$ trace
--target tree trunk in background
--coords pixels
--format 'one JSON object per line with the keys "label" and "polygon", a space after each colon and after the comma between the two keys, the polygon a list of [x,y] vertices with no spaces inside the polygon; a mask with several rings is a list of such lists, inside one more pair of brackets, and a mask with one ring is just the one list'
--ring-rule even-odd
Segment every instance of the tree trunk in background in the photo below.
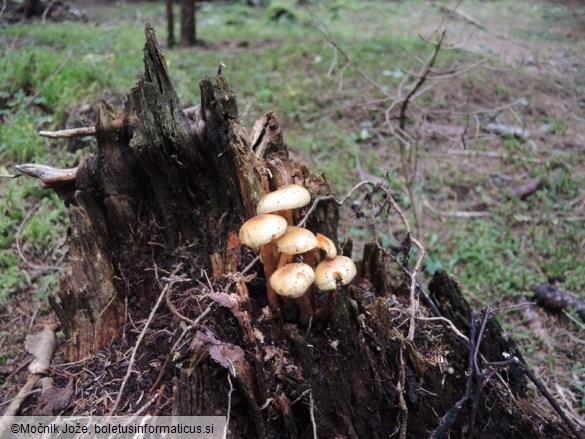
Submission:
{"label": "tree trunk in background", "polygon": [[[240,272],[254,256],[238,244],[237,233],[242,222],[255,214],[255,206],[266,190],[292,180],[307,187],[314,198],[331,193],[323,177],[313,175],[305,165],[290,163],[277,116],[270,113],[255,125],[251,138],[240,123],[235,98],[223,76],[201,81],[201,110],[186,116],[181,109],[152,29],[147,25],[144,55],[145,75],[129,93],[121,113],[102,102],[96,133],[99,149],[81,160],[75,184],[75,195],[68,200],[71,223],[69,272],[62,278],[61,291],[51,302],[69,339],[68,350],[70,362],[90,357],[101,349],[102,355],[115,356],[134,347],[137,329],[141,329],[164,285],[172,284],[170,305],[161,305],[137,353],[130,388],[118,408],[158,393],[162,400],[173,399],[158,414],[197,415],[230,415],[229,438],[313,438],[315,433],[322,438],[383,438],[402,431],[406,438],[426,438],[466,391],[469,346],[446,327],[420,322],[414,342],[406,340],[402,324],[407,316],[388,305],[392,292],[384,280],[383,256],[370,246],[357,282],[334,296],[330,321],[305,328],[298,324],[296,304],[284,302],[282,315],[275,316],[268,310],[262,269],[258,263],[245,281]],[[510,383],[507,389],[494,378],[476,401],[478,409],[474,437],[507,438],[564,437],[558,426],[537,412],[526,395],[523,377],[502,375]],[[455,282],[445,273],[439,273],[430,286],[439,306],[467,334],[469,330],[469,308]],[[338,213],[335,201],[321,202],[308,221],[308,228],[336,240]],[[495,320],[488,328],[490,341],[481,347],[487,360],[501,360],[503,351],[520,356],[514,345],[505,341]],[[471,402],[460,410],[451,429],[452,437],[462,437],[472,410]],[[194,321],[206,310],[210,310],[176,349],[184,318]],[[120,376],[102,384],[106,402],[119,392]]]}
{"label": "tree trunk in background", "polygon": [[26,18],[30,18],[37,15],[39,15],[43,12],[40,9],[40,0],[25,0],[24,9],[24,17]]}
{"label": "tree trunk in background", "polygon": [[180,4],[181,6],[181,18],[180,41],[181,47],[188,47],[196,45],[196,9],[195,0],[181,0]]}
{"label": "tree trunk in background", "polygon": [[170,48],[174,47],[175,43],[174,30],[174,19],[173,6],[174,0],[165,0],[166,11],[167,23],[167,46]]}

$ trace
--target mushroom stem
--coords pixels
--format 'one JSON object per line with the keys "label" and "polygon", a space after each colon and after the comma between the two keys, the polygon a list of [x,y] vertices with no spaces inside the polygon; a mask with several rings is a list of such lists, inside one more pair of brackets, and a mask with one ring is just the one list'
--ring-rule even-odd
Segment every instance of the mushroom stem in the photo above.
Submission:
{"label": "mushroom stem", "polygon": [[[309,251],[304,255],[303,260],[304,263],[312,267],[314,266],[315,260],[315,255],[318,254],[319,250],[317,247],[316,249]],[[311,316],[313,313],[313,309],[312,307],[314,303],[314,288],[315,287],[311,286],[305,295],[309,300],[309,305],[311,306],[310,310]]]}
{"label": "mushroom stem", "polygon": [[307,292],[299,298],[295,299],[300,309],[299,321],[303,326],[308,327],[310,321],[313,316],[312,300],[313,292],[313,287],[311,286]]}
{"label": "mushroom stem", "polygon": [[[313,305],[314,297],[314,286],[310,286],[308,290],[304,295],[297,299],[297,303],[300,309],[300,314],[299,319],[301,324],[308,327],[309,324],[314,315]],[[303,258],[303,262],[309,266],[313,267],[315,260],[315,255],[319,250],[317,247],[317,249],[306,252]]]}
{"label": "mushroom stem", "polygon": [[280,256],[278,263],[277,268],[280,268],[287,264],[292,262],[294,257],[294,255],[285,253],[282,253]]}
{"label": "mushroom stem", "polygon": [[272,275],[276,269],[276,264],[274,256],[272,250],[272,244],[267,244],[260,247],[261,255],[262,255],[265,275],[266,279],[267,297],[271,311],[278,312],[280,305],[277,294],[272,287],[269,280]]}
{"label": "mushroom stem", "polygon": [[285,210],[279,211],[278,213],[286,219],[289,226],[293,225],[293,216],[292,211],[291,209],[287,209]]}

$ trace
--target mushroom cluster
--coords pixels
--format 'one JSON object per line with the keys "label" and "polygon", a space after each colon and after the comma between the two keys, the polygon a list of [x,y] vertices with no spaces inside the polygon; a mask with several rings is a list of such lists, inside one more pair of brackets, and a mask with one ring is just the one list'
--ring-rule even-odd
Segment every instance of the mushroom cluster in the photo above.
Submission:
{"label": "mushroom cluster", "polygon": [[[281,187],[262,198],[257,207],[257,215],[244,223],[239,231],[240,241],[252,249],[259,249],[267,280],[267,293],[269,305],[277,313],[280,307],[278,295],[296,300],[301,310],[300,320],[304,324],[308,324],[313,314],[312,293],[313,286],[323,291],[335,290],[340,285],[347,285],[356,276],[356,266],[350,258],[337,255],[335,244],[330,239],[319,233],[315,235],[307,229],[293,225],[293,209],[305,207],[311,200],[310,194],[302,185],[290,184]],[[322,250],[325,257],[320,263]]]}

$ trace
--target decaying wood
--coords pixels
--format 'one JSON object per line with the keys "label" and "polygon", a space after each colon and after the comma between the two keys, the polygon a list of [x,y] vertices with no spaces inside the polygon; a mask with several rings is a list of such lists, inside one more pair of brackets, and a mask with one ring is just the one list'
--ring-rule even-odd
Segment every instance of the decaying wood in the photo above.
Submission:
{"label": "decaying wood", "polygon": [[585,320],[585,302],[581,300],[576,296],[572,294],[547,285],[537,285],[532,288],[534,295],[534,299],[538,305],[553,311],[561,311],[567,308],[573,308],[582,320]]}
{"label": "decaying wood", "polygon": [[[443,315],[453,322],[464,334],[469,333],[471,326],[471,308],[465,299],[456,280],[443,270],[438,270],[429,284],[429,289],[431,296],[438,305]],[[519,349],[512,339],[504,337],[503,331],[496,319],[490,317],[487,322],[483,336],[480,351],[487,361],[496,362],[504,359],[504,354],[517,357],[523,365],[525,362]],[[507,377],[511,390],[517,395],[526,395],[526,380],[520,368],[512,366],[507,373]]]}
{"label": "decaying wood", "polygon": [[94,136],[96,132],[95,127],[83,127],[79,128],[66,129],[57,131],[39,131],[39,135],[45,137],[56,139],[57,138],[68,138],[88,136]]}
{"label": "decaying wood", "polygon": [[77,172],[77,168],[63,169],[55,168],[50,166],[37,164],[24,164],[20,165],[13,165],[20,175],[25,175],[40,179],[44,188],[48,188],[62,184],[67,184],[75,181]]}
{"label": "decaying wood", "polygon": [[[387,437],[400,431],[402,437],[427,437],[464,394],[468,380],[469,344],[461,334],[469,335],[471,311],[454,280],[445,273],[437,273],[428,287],[444,318],[449,319],[460,331],[419,319],[416,332],[402,324],[415,321],[410,304],[422,289],[407,268],[395,284],[407,286],[406,292],[389,291],[384,252],[369,246],[362,265],[362,278],[328,298],[320,293],[315,299],[330,302],[330,320],[300,324],[298,304],[283,300],[282,313],[273,313],[267,305],[265,280],[259,262],[242,271],[257,256],[237,241],[238,227],[253,214],[261,196],[288,181],[306,186],[314,201],[307,210],[296,214],[294,221],[327,236],[336,243],[340,203],[332,196],[326,177],[314,175],[306,165],[291,162],[278,118],[270,112],[255,127],[252,138],[239,121],[235,98],[223,76],[201,81],[201,109],[186,116],[180,106],[152,28],[146,26],[145,75],[129,93],[121,112],[102,102],[96,127],[97,151],[83,157],[75,175],[74,190],[68,205],[71,229],[68,241],[70,266],[62,278],[60,293],[50,300],[68,337],[67,352],[70,360],[91,358],[82,365],[85,370],[101,358],[131,351],[133,356],[108,363],[108,374],[115,363],[122,375],[109,378],[101,401],[117,401],[99,409],[121,415],[136,409],[135,400],[151,392],[171,402],[158,408],[157,414],[202,415],[229,414],[228,438],[293,438],[318,437],[365,438]],[[551,420],[534,421],[530,416],[531,402],[525,398],[525,378],[511,367],[502,373],[514,395],[495,384],[477,396],[478,407],[490,407],[477,413],[474,431],[491,438],[563,437],[561,428]],[[504,352],[522,358],[513,342],[505,338],[495,319],[487,320],[481,351],[486,361],[500,361]],[[447,429],[453,438],[463,435],[471,408],[462,402]],[[178,266],[181,281],[162,294],[160,285]],[[403,307],[391,307],[389,299],[400,293]],[[367,184],[358,184],[351,192],[368,188]],[[162,370],[152,370],[151,364],[162,364]],[[139,371],[139,381],[128,371]]]}
{"label": "decaying wood", "polygon": [[512,197],[521,199],[525,199],[536,192],[542,187],[544,183],[544,179],[538,177],[529,180],[525,183],[510,190],[509,193]]}

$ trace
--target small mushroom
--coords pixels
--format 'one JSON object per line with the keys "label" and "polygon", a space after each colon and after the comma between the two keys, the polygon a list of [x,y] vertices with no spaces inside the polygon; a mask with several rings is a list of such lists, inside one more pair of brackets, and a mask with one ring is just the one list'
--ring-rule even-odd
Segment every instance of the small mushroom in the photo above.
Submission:
{"label": "small mushroom", "polygon": [[345,285],[349,284],[357,274],[356,266],[350,258],[345,256],[336,256],[335,258],[323,260],[315,269],[315,284],[320,290],[325,291],[335,290],[337,288],[338,284]]}
{"label": "small mushroom", "polygon": [[[269,214],[261,214],[246,221],[241,227],[239,233],[240,241],[244,244],[253,249],[260,248],[260,252],[263,259],[264,268],[266,279],[269,279],[276,269],[276,262],[272,250],[271,242],[285,233],[287,226],[286,220],[281,216]],[[269,304],[272,310],[277,312],[279,308],[278,297],[268,281],[267,283],[267,296]]]}
{"label": "small mushroom", "polygon": [[317,243],[317,247],[325,252],[327,259],[331,259],[337,257],[337,250],[334,242],[330,239],[320,233],[316,234]]}
{"label": "small mushroom", "polygon": [[270,283],[273,289],[280,295],[291,298],[298,298],[304,295],[315,279],[315,274],[313,270],[309,265],[302,263],[292,263],[284,266],[275,271],[270,278]]}
{"label": "small mushroom", "polygon": [[[294,255],[305,253],[304,264],[311,267],[313,263],[313,254],[318,244],[317,239],[314,234],[305,228],[294,226],[288,226],[286,234],[275,240],[276,247],[281,253],[277,268],[279,269],[286,266],[292,262]],[[309,285],[307,294],[295,299],[300,309],[300,320],[302,324],[308,325],[313,315],[312,298],[312,285]]]}
{"label": "small mushroom", "polygon": [[307,189],[300,185],[293,184],[289,184],[279,188],[275,191],[268,194],[263,197],[258,204],[257,209],[257,214],[264,214],[277,212],[281,213],[286,218],[289,225],[292,225],[292,209],[303,207],[309,204],[311,200],[311,196]]}
{"label": "small mushroom", "polygon": [[281,216],[269,214],[262,214],[254,217],[245,222],[241,227],[239,233],[239,237],[241,242],[251,248],[258,248],[281,236],[286,232],[287,226],[286,221]]}
{"label": "small mushroom", "polygon": [[315,311],[315,318],[318,320],[327,320],[330,314],[332,298],[335,294],[339,285],[346,285],[350,283],[357,274],[356,266],[352,260],[345,256],[336,256],[335,258],[323,260],[315,269],[315,286],[322,291],[333,291],[333,295],[329,296],[324,306]]}
{"label": "small mushroom", "polygon": [[310,231],[304,228],[295,226],[288,226],[285,234],[278,238],[274,241],[281,256],[278,265],[279,268],[291,262],[294,255],[305,253],[312,250],[318,246],[318,241],[314,234]]}

